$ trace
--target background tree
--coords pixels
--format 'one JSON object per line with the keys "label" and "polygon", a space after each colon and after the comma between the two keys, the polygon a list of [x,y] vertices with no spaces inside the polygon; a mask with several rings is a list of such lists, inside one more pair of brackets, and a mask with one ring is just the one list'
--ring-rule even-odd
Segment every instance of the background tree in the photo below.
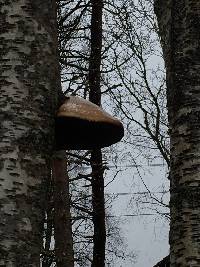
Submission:
{"label": "background tree", "polygon": [[[169,155],[167,129],[167,119],[165,107],[165,82],[161,55],[156,35],[155,18],[153,14],[153,8],[152,1],[146,0],[138,1],[109,1],[104,3],[103,16],[103,45],[101,51],[102,64],[100,72],[101,80],[101,102],[104,107],[122,118],[126,128],[126,135],[123,146],[105,149],[103,155],[103,165],[108,172],[109,164],[116,166],[116,173],[112,173],[114,179],[117,173],[120,173],[120,166],[117,167],[121,162],[137,167],[136,171],[144,181],[141,172],[144,162],[148,165],[158,162],[162,165],[165,160],[167,166],[169,162]],[[85,98],[89,97],[89,74],[91,58],[90,39],[92,6],[90,1],[60,1],[58,14],[60,55],[60,60],[62,72],[63,89],[65,93],[80,95]],[[83,266],[92,263],[92,253],[93,245],[92,238],[93,232],[91,194],[91,178],[93,174],[90,168],[90,158],[88,152],[78,153],[73,151],[69,153],[70,161],[69,169],[74,168],[70,173],[70,179],[72,195],[72,219],[74,231],[74,241],[77,263]],[[149,190],[144,183],[146,193],[137,195],[143,197],[134,198],[132,202],[135,208],[139,202],[142,209],[151,208],[157,212],[166,215],[167,204],[163,199],[163,195],[159,198]],[[152,61],[158,62],[157,68],[152,68]],[[165,209],[160,209],[161,204]],[[120,151],[120,157],[116,154]],[[106,180],[106,171],[104,175]]]}
{"label": "background tree", "polygon": [[[92,13],[92,5],[82,2],[82,5],[72,3],[65,6],[68,8],[64,7],[63,12],[60,12],[60,33],[61,61],[63,73],[63,82],[66,92],[81,95],[84,97],[88,97],[89,90],[90,88],[90,96],[92,101],[100,104],[101,93],[100,90],[100,79],[101,73],[100,69],[101,57],[101,35],[101,18],[101,12]],[[93,172],[90,174],[84,175],[80,175],[76,178],[72,178],[71,181],[73,184],[76,180],[79,185],[75,184],[77,188],[73,192],[75,195],[72,202],[73,212],[84,213],[76,217],[80,218],[84,218],[80,224],[80,220],[75,219],[74,225],[76,225],[74,233],[76,237],[75,240],[75,250],[79,243],[77,239],[80,233],[82,241],[86,230],[82,231],[81,227],[89,229],[92,231],[92,224],[90,228],[92,213],[91,207],[87,201],[84,203],[82,198],[82,202],[77,203],[78,197],[75,192],[80,187],[82,178],[84,188],[92,184],[93,191],[92,196],[97,200],[93,202],[98,209],[98,213],[93,207],[95,223],[94,230],[95,234],[101,229],[101,234],[95,235],[95,240],[94,250],[105,257],[105,221],[103,224],[101,219],[99,221],[99,207],[104,205],[103,185],[99,186],[99,183],[103,184],[103,173],[97,178],[95,183],[91,181],[91,176],[95,176]],[[92,248],[91,238],[93,232],[89,232],[84,243],[83,255],[81,256],[81,260],[89,258],[92,262],[91,255],[87,256],[85,253]],[[68,35],[69,22],[74,25],[74,21],[78,22],[71,32]],[[80,259],[80,245],[78,248],[78,255],[75,257]],[[102,3],[100,3],[94,10],[99,10]],[[97,165],[93,163],[97,177]],[[78,163],[80,164],[84,164],[85,160],[84,159]],[[86,185],[84,185],[84,178],[87,180]],[[102,166],[100,172],[102,172],[104,167],[102,163]],[[104,208],[101,207],[103,214],[105,213]],[[100,264],[102,263],[98,260],[94,260]],[[100,244],[99,239],[104,240]],[[86,162],[90,164],[89,158]],[[90,189],[87,194],[91,194]],[[101,196],[96,196],[98,192]],[[68,10],[70,6],[72,10]],[[70,45],[70,50],[64,48],[69,48]],[[86,198],[89,200],[90,196]],[[104,221],[104,214],[102,217]],[[92,26],[91,32],[89,31]],[[62,18],[66,18],[63,21]],[[101,251],[99,248],[101,245]],[[98,254],[95,251],[94,254]]]}
{"label": "background tree", "polygon": [[[104,169],[101,149],[94,149],[91,153],[91,157],[92,179],[91,183],[92,187],[92,197],[93,217],[94,231],[93,244],[93,254],[92,267],[101,267],[105,266],[105,256],[106,234],[105,215],[104,192]],[[89,100],[97,105],[101,106],[101,61],[102,57],[101,53],[102,49],[102,24],[103,2],[102,0],[91,0],[92,7],[91,22],[91,37],[90,44],[91,42],[89,65],[88,81],[89,89]]]}
{"label": "background tree", "polygon": [[145,183],[145,177],[149,171],[149,165],[162,165],[167,175],[169,166],[169,146],[168,127],[166,107],[165,75],[162,55],[159,42],[153,9],[152,1],[126,1],[126,3],[118,1],[110,1],[105,12],[105,18],[107,27],[105,42],[112,43],[108,50],[105,50],[103,66],[105,66],[103,70],[103,95],[109,96],[109,106],[123,121],[126,128],[126,132],[123,141],[123,148],[120,152],[120,159],[112,150],[113,165],[122,165],[120,162],[133,167],[133,172],[137,173],[147,194],[141,194],[133,198],[131,208],[135,210],[138,205],[140,209],[144,210],[151,209],[169,219],[168,203],[165,196],[168,190],[167,181],[165,185],[159,184],[160,190],[164,193],[159,195],[151,192]]}
{"label": "background tree", "polygon": [[56,260],[56,267],[73,267],[74,265],[73,241],[72,234],[71,216],[70,209],[69,183],[69,178],[67,170],[67,162],[66,153],[64,149],[59,151],[55,151],[52,162],[52,170],[53,192],[53,204],[54,226],[55,252]]}

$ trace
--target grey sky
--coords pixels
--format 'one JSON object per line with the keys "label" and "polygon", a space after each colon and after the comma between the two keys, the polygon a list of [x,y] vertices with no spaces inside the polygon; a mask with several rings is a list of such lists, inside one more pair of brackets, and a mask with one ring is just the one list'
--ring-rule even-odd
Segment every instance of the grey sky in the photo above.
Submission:
{"label": "grey sky", "polygon": [[[167,220],[158,215],[152,216],[138,216],[127,218],[125,223],[123,219],[122,230],[127,241],[129,248],[133,249],[137,255],[137,259],[134,267],[152,267],[157,262],[168,254],[169,249],[168,242],[168,232],[169,228]],[[127,208],[128,205],[133,192],[141,192],[146,191],[139,177],[135,173],[134,168],[129,168],[122,173],[106,188],[106,192],[112,193],[121,192],[125,192],[132,193],[129,195],[120,195],[117,200],[115,200],[113,207],[113,212],[115,215],[136,214],[136,209]],[[164,167],[153,167],[151,166],[148,173],[142,177],[150,190],[157,192],[161,190],[160,185],[164,185],[168,189],[168,181],[166,178]],[[119,263],[118,267],[133,267],[133,265],[127,262]],[[142,206],[138,208],[139,213],[156,213],[150,209],[140,210]],[[134,207],[134,200],[133,205]]]}

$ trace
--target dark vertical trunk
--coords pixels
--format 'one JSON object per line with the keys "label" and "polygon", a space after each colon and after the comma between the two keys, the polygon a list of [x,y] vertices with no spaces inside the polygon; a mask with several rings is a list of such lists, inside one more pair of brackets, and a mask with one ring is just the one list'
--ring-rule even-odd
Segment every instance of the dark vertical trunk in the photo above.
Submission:
{"label": "dark vertical trunk", "polygon": [[56,267],[74,267],[73,246],[72,234],[71,223],[70,205],[69,192],[69,178],[67,172],[67,166],[66,151],[60,151],[55,154],[53,160],[53,183],[54,191],[53,195],[54,209],[54,231],[55,245]]}
{"label": "dark vertical trunk", "polygon": [[46,181],[50,176],[50,159],[52,152],[54,133],[54,119],[58,90],[60,90],[60,77],[57,48],[56,17],[56,1],[48,0],[0,0],[0,7],[0,128],[0,266],[40,266],[40,256],[42,245],[42,236]]}
{"label": "dark vertical trunk", "polygon": [[91,25],[91,49],[90,53],[88,81],[89,83],[89,100],[94,103],[100,106],[101,104],[101,91],[100,87],[101,73],[101,61],[102,39],[102,19],[103,5],[103,1],[101,0],[92,0],[91,2],[92,6]]}
{"label": "dark vertical trunk", "polygon": [[104,179],[103,175],[104,171],[102,163],[102,154],[100,149],[92,151],[91,155],[92,177],[92,196],[93,214],[94,234],[93,243],[94,241],[92,267],[101,267],[105,266],[105,250],[106,236],[105,219],[105,215],[104,192]]}
{"label": "dark vertical trunk", "polygon": [[[102,154],[100,148],[91,152],[92,181],[92,196],[93,214],[94,234],[93,243],[94,241],[93,252],[93,256],[92,267],[101,267],[105,266],[105,247],[106,239],[105,216],[104,191],[104,182],[102,160]],[[102,39],[102,22],[103,0],[91,0],[92,7],[91,28],[91,50],[89,66],[89,100],[94,103],[100,106],[101,104],[101,90],[100,86],[101,72],[101,61]]]}
{"label": "dark vertical trunk", "polygon": [[200,1],[194,0],[171,0],[165,1],[157,0],[155,3],[155,11],[157,16],[163,49],[167,73],[167,84],[168,106],[171,146],[171,163],[170,174],[171,186],[170,190],[171,194],[170,203],[171,220],[170,229],[170,266],[175,267],[200,266],[200,168],[200,86]]}

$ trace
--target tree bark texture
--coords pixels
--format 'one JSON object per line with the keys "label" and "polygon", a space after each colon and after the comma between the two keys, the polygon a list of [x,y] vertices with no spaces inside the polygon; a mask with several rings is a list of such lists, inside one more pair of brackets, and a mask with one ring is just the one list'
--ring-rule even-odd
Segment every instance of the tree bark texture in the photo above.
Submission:
{"label": "tree bark texture", "polygon": [[171,145],[171,168],[170,172],[171,188],[171,195],[170,204],[171,214],[170,237],[170,266],[175,267],[195,267],[200,266],[200,1],[192,0],[166,0],[168,1],[157,0],[155,3],[155,13],[157,15],[167,74],[168,114],[169,118]]}
{"label": "tree bark texture", "polygon": [[69,178],[67,172],[67,166],[66,151],[59,151],[54,154],[53,163],[53,177],[54,191],[53,195],[54,195],[53,199],[54,205],[54,231],[55,245],[56,267],[73,267],[74,265],[72,232],[71,219],[70,209],[69,188]]}
{"label": "tree bark texture", "polygon": [[[105,215],[104,190],[104,178],[103,173],[104,173],[102,161],[102,154],[100,149],[96,149],[91,152],[92,181],[92,195],[93,217],[94,230],[93,245],[93,256],[92,267],[105,267],[105,252],[106,238]],[[89,66],[89,73],[88,77],[89,87],[89,100],[97,105],[101,106],[101,61],[102,39],[102,24],[103,0],[92,0],[91,3],[92,7],[91,24],[91,46]]]}
{"label": "tree bark texture", "polygon": [[50,159],[54,136],[54,120],[58,90],[60,89],[59,69],[57,47],[56,18],[56,2],[52,0],[0,0],[0,7],[0,266],[40,266],[40,255],[42,243],[42,232],[43,226],[46,182],[50,175]]}

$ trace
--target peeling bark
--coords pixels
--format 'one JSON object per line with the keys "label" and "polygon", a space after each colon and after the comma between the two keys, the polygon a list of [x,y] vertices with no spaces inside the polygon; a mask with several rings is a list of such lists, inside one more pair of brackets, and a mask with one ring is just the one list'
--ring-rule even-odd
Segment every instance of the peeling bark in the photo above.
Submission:
{"label": "peeling bark", "polygon": [[158,20],[167,73],[168,106],[171,146],[171,170],[170,174],[171,186],[171,201],[170,199],[171,215],[170,244],[170,266],[175,267],[195,267],[200,266],[200,168],[200,70],[200,1],[192,0],[171,0],[165,1],[157,0],[155,3],[155,10]]}
{"label": "peeling bark", "polygon": [[50,177],[50,162],[54,133],[54,117],[58,91],[60,87],[59,71],[57,47],[56,18],[56,8],[55,1],[49,0],[1,0],[0,7],[0,120],[1,124],[0,129],[0,266],[39,266],[42,237],[42,231],[45,194],[45,181]]}

